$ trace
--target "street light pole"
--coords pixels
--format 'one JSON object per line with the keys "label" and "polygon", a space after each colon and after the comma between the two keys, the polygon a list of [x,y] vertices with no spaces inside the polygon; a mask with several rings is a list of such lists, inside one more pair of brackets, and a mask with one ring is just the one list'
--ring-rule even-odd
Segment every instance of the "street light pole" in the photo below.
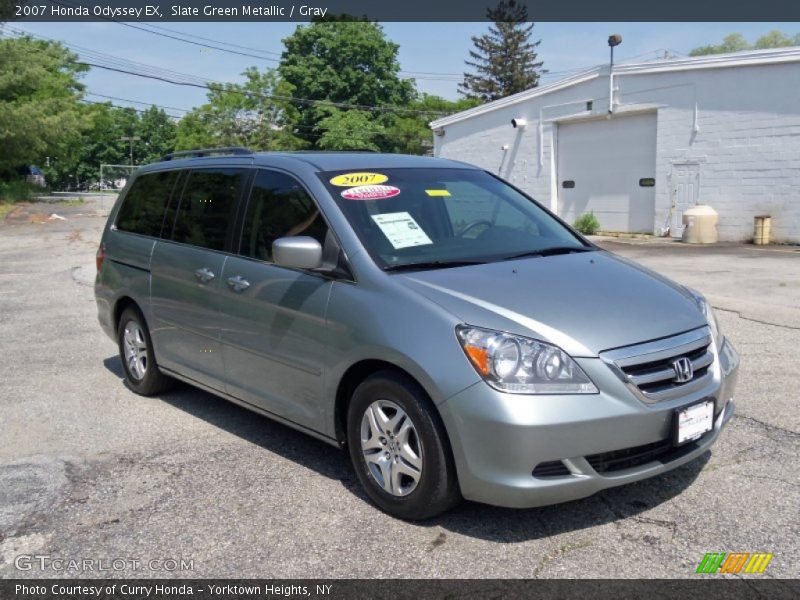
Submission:
{"label": "street light pole", "polygon": [[130,144],[130,165],[133,166],[133,145],[135,141],[140,141],[142,137],[138,136],[124,136],[120,138],[120,141],[128,141]]}
{"label": "street light pole", "polygon": [[614,34],[608,37],[608,44],[610,48],[610,58],[609,81],[609,97],[608,112],[610,116],[613,112],[613,77],[614,55],[614,48],[622,43],[622,36],[618,34]]}

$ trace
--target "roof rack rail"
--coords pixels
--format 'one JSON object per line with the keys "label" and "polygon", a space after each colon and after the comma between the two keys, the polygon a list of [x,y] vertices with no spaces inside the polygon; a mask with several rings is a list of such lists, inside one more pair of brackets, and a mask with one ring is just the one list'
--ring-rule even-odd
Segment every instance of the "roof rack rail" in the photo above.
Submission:
{"label": "roof rack rail", "polygon": [[244,147],[221,147],[219,148],[210,148],[184,151],[174,152],[166,155],[162,157],[162,161],[168,161],[180,158],[195,158],[219,155],[246,155],[253,154],[253,151]]}

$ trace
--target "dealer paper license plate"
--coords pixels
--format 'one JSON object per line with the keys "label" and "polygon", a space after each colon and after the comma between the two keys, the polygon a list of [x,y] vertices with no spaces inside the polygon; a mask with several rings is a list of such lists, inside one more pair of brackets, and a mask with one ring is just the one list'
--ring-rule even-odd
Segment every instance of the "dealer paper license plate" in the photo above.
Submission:
{"label": "dealer paper license plate", "polygon": [[704,434],[712,430],[713,426],[713,417],[714,405],[713,401],[706,401],[678,410],[677,418],[677,429],[676,444],[680,445],[700,438]]}

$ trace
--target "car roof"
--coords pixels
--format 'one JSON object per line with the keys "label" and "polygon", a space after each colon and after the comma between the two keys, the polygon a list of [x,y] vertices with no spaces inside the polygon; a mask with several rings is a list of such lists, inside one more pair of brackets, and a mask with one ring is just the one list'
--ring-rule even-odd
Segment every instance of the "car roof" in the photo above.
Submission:
{"label": "car roof", "polygon": [[262,152],[226,154],[192,157],[179,157],[146,165],[141,170],[149,170],[169,166],[175,168],[186,168],[208,164],[212,164],[239,159],[251,160],[254,166],[272,166],[279,159],[290,159],[307,164],[320,171],[332,171],[348,169],[395,168],[442,168],[477,169],[477,167],[462,162],[439,158],[399,154],[364,152],[297,151],[299,152]]}

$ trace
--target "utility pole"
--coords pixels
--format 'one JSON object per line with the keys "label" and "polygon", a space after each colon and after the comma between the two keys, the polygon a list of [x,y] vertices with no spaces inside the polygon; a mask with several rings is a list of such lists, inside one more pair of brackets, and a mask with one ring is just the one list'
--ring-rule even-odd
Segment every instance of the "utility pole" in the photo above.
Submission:
{"label": "utility pole", "polygon": [[140,136],[124,136],[120,138],[120,141],[128,141],[130,144],[130,165],[133,166],[133,146],[134,142],[142,140]]}

